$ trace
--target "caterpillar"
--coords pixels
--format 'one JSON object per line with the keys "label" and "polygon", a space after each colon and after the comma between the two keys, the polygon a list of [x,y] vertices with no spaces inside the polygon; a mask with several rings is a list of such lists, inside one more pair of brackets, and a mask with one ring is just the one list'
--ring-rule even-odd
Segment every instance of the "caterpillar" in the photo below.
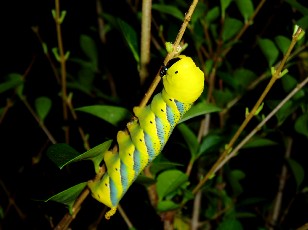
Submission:
{"label": "caterpillar", "polygon": [[182,117],[199,97],[203,91],[204,85],[204,73],[197,67],[192,59],[184,55],[181,55],[169,61],[167,65],[162,67],[160,73],[163,80],[163,90],[154,96],[150,104],[145,107],[133,107],[134,116],[137,118],[127,123],[127,131],[118,131],[117,136],[118,152],[114,153],[107,151],[104,156],[105,165],[107,169],[101,180],[96,182],[90,181],[88,185],[94,198],[100,202],[111,208],[104,216],[107,220],[116,212],[118,203],[143,169],[161,152],[173,130]]}

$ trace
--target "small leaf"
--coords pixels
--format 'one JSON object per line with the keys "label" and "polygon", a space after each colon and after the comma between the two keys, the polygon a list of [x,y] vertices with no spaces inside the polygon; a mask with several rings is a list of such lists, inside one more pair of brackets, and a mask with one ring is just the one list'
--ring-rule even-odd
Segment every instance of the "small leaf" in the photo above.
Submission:
{"label": "small leaf", "polygon": [[83,160],[91,160],[94,164],[95,172],[98,172],[100,163],[103,160],[104,154],[110,147],[112,140],[109,140],[92,148],[84,153],[81,154],[74,149],[70,146],[66,144],[62,143],[58,144],[55,144],[49,147],[47,151],[47,156],[61,169],[66,165],[75,162]]}
{"label": "small leaf", "polygon": [[97,47],[93,39],[89,36],[82,34],[80,37],[80,44],[81,48],[85,54],[88,58],[91,64],[92,68],[92,70],[97,70],[98,62],[98,58]]}
{"label": "small leaf", "polygon": [[184,17],[183,13],[176,7],[174,5],[158,4],[152,4],[152,9],[155,10],[159,11],[159,12],[168,14],[180,20],[181,21],[183,21]]}
{"label": "small leaf", "polygon": [[50,160],[51,160],[61,169],[70,161],[80,155],[80,153],[76,150],[67,144],[63,143],[58,143],[60,144],[55,144],[50,146],[47,151],[47,155]]}
{"label": "small leaf", "polygon": [[217,230],[243,230],[243,227],[241,223],[237,219],[231,218],[227,218],[221,222],[218,226]]}
{"label": "small leaf", "polygon": [[217,6],[209,10],[205,17],[207,24],[209,25],[219,17],[219,7]]}
{"label": "small leaf", "polygon": [[297,132],[307,137],[308,139],[308,114],[306,113],[307,114],[303,114],[299,117],[297,119],[294,126],[296,131]]}
{"label": "small leaf", "polygon": [[183,136],[185,141],[188,146],[192,157],[195,158],[197,153],[197,151],[199,144],[196,136],[188,126],[183,123],[182,123],[177,126],[177,127],[180,131],[182,135]]}
{"label": "small leaf", "polygon": [[222,37],[223,41],[226,41],[230,39],[236,35],[240,30],[243,26],[243,24],[240,20],[228,17],[227,17],[224,23]]}
{"label": "small leaf", "polygon": [[262,147],[275,145],[277,144],[276,142],[269,139],[259,137],[256,137],[252,138],[249,142],[245,144],[242,148],[251,148]]}
{"label": "small leaf", "polygon": [[307,15],[303,17],[296,22],[296,25],[299,25],[303,30],[307,30],[308,28],[308,15]]}
{"label": "small leaf", "polygon": [[158,155],[152,163],[150,168],[151,172],[154,176],[163,171],[169,169],[175,169],[177,167],[183,166],[183,165],[178,163],[172,162],[168,160],[161,154],[159,155]]}
{"label": "small leaf", "polygon": [[75,109],[78,111],[80,111],[88,113],[98,117],[106,121],[115,126],[118,126],[120,122],[131,117],[130,112],[126,109],[121,107],[102,105],[95,105],[91,106],[87,106]]}
{"label": "small leaf", "polygon": [[124,21],[120,19],[117,19],[117,22],[119,26],[120,30],[122,34],[136,61],[137,61],[138,64],[140,60],[138,46],[138,42],[137,34],[133,27],[128,24]]}
{"label": "small leaf", "polygon": [[42,122],[43,122],[45,118],[48,114],[51,108],[51,105],[52,103],[50,99],[46,97],[40,97],[35,100],[35,107],[38,115]]}
{"label": "small leaf", "polygon": [[246,22],[247,22],[249,18],[253,15],[254,11],[254,9],[253,2],[250,0],[235,0],[237,6],[245,21]]}
{"label": "small leaf", "polygon": [[288,93],[295,88],[297,84],[297,80],[292,76],[288,74],[286,75],[282,78],[281,79],[282,85],[285,92]]}
{"label": "small leaf", "polygon": [[22,76],[22,75],[15,73],[11,73],[7,76],[8,80],[0,84],[0,93],[2,93],[8,90],[15,88],[23,83]]}
{"label": "small leaf", "polygon": [[87,182],[83,182],[81,183],[76,185],[55,195],[46,200],[45,201],[45,202],[49,201],[53,201],[64,204],[65,205],[68,207],[70,214],[73,214],[72,211],[73,206],[75,202],[75,201],[83,190],[84,190],[87,185]]}
{"label": "small leaf", "polygon": [[238,196],[243,192],[243,188],[241,184],[240,185],[240,180],[244,179],[246,175],[245,174],[243,171],[239,170],[232,170],[228,175],[231,187],[232,187],[233,192],[233,196],[237,197]]}
{"label": "small leaf", "polygon": [[203,139],[200,145],[200,147],[197,155],[198,157],[209,152],[214,150],[218,150],[220,146],[221,146],[223,141],[223,137],[221,135],[215,134],[207,134]]}
{"label": "small leaf", "polygon": [[96,146],[85,152],[68,162],[66,164],[83,160],[90,160],[92,161],[94,165],[95,171],[97,174],[99,171],[100,165],[104,157],[104,153],[109,149],[111,145],[113,140],[108,140]]}
{"label": "small leaf", "polygon": [[225,12],[229,6],[232,0],[220,0],[221,8],[221,17],[224,18],[225,18]]}
{"label": "small leaf", "polygon": [[225,107],[226,104],[233,99],[234,99],[235,95],[234,96],[233,92],[228,89],[224,89],[226,90],[214,90],[213,94],[217,105],[222,108]]}
{"label": "small leaf", "polygon": [[178,170],[168,170],[159,174],[159,176],[157,178],[157,182],[156,186],[159,199],[160,200],[162,200],[164,197],[180,188],[182,185],[188,181],[188,179],[187,175],[182,172]]}
{"label": "small leaf", "polygon": [[256,78],[257,77],[255,73],[252,71],[248,69],[243,68],[239,68],[238,70],[237,68],[233,74],[233,77],[232,77],[236,86],[238,90],[242,91],[248,87],[250,83],[252,83]]}
{"label": "small leaf", "polygon": [[295,178],[297,188],[298,190],[303,181],[305,176],[305,172],[301,164],[300,164],[296,161],[290,158],[288,158],[287,161]]}
{"label": "small leaf", "polygon": [[179,123],[181,123],[185,121],[195,117],[198,116],[214,112],[218,112],[222,109],[212,104],[208,103],[201,102],[192,106],[191,109],[186,112],[182,118]]}
{"label": "small leaf", "polygon": [[173,202],[174,201],[167,200],[163,200],[165,201],[159,201],[157,205],[157,208],[158,212],[164,212],[177,209],[180,208],[180,205]]}
{"label": "small leaf", "polygon": [[266,58],[268,62],[269,66],[273,66],[277,59],[279,54],[279,52],[273,41],[272,41],[269,39],[260,39],[262,38],[258,39],[258,43],[260,47],[262,52]]}
{"label": "small leaf", "polygon": [[191,24],[194,25],[196,25],[194,24],[200,20],[198,19],[204,18],[204,17],[207,7],[204,3],[201,3],[199,2],[196,7],[194,12],[191,18]]}
{"label": "small leaf", "polygon": [[288,38],[284,36],[276,36],[275,39],[275,41],[278,47],[282,53],[283,54],[285,54],[287,51],[291,43],[291,40]]}

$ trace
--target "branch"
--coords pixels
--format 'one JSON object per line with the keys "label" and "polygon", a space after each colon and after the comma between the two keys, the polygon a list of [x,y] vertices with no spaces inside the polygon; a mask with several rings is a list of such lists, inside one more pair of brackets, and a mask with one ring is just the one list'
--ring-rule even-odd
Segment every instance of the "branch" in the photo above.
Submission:
{"label": "branch", "polygon": [[263,92],[251,111],[250,112],[230,141],[227,146],[226,148],[219,158],[205,176],[194,189],[193,192],[194,194],[204,185],[207,180],[213,176],[218,169],[217,168],[224,162],[233,146],[244,129],[255,114],[257,110],[272,87],[275,82],[281,77],[281,73],[284,67],[286,62],[288,59],[293,48],[297,42],[303,31],[302,28],[299,27],[292,37],[292,40],[290,45],[280,64],[276,70],[274,72],[270,81]]}

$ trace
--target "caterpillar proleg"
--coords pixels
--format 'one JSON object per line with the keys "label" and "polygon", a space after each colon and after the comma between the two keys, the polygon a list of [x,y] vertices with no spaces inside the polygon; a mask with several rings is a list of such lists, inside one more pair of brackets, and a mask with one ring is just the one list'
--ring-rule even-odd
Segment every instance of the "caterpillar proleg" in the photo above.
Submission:
{"label": "caterpillar proleg", "polygon": [[94,198],[112,209],[105,214],[106,219],[109,219],[116,211],[118,203],[143,169],[161,152],[173,130],[182,117],[190,108],[193,103],[198,99],[202,92],[204,87],[204,73],[197,67],[192,59],[184,55],[181,55],[173,59],[161,69],[161,76],[163,79],[163,88],[162,92],[155,95],[150,104],[143,108],[139,107],[134,107],[133,111],[137,119],[132,121],[127,124],[127,131],[119,131],[117,135],[118,153],[114,153],[107,151],[104,156],[104,160],[107,170],[101,180],[97,182],[89,182],[89,187]]}

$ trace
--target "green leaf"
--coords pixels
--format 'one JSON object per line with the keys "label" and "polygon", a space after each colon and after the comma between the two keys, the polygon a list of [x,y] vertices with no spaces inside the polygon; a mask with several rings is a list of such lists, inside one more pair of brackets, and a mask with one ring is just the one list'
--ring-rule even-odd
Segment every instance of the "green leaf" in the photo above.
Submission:
{"label": "green leaf", "polygon": [[[289,100],[281,107],[275,115],[278,121],[278,126],[280,126],[300,105],[300,103],[292,100]],[[266,102],[268,106],[272,109],[273,109],[277,106],[280,101],[275,100],[273,101],[271,100]]]}
{"label": "green leaf", "polygon": [[251,148],[262,147],[275,145],[277,144],[276,142],[269,139],[264,138],[260,137],[255,137],[253,138],[242,147],[243,148]]}
{"label": "green leaf", "polygon": [[98,58],[97,47],[93,39],[89,36],[82,34],[80,37],[80,44],[81,48],[85,54],[88,58],[91,64],[92,70],[97,70],[98,64]]}
{"label": "green leaf", "polygon": [[209,10],[205,17],[207,24],[209,25],[219,17],[219,7],[217,6]]}
{"label": "green leaf", "polygon": [[2,93],[8,90],[15,88],[23,83],[22,76],[22,75],[15,73],[10,73],[7,77],[8,80],[0,84],[0,93]]}
{"label": "green leaf", "polygon": [[232,0],[220,0],[221,8],[221,17],[224,18],[225,18],[225,12],[229,6]]}
{"label": "green leaf", "polygon": [[254,9],[253,2],[250,0],[235,0],[237,6],[240,12],[243,17],[245,22],[247,22],[249,18],[253,15],[254,11]]}
{"label": "green leaf", "polygon": [[83,182],[81,183],[76,185],[55,195],[45,200],[45,202],[49,201],[53,201],[64,204],[65,205],[68,207],[70,214],[73,214],[72,211],[73,206],[75,202],[75,201],[83,190],[84,190],[87,185],[87,182]]}
{"label": "green leaf", "polygon": [[100,165],[103,159],[104,155],[105,152],[109,149],[111,145],[113,140],[108,140],[96,146],[85,152],[68,162],[67,163],[67,164],[70,163],[83,160],[90,160],[92,161],[94,165],[95,171],[97,174],[99,171]]}
{"label": "green leaf", "polygon": [[154,176],[163,171],[169,169],[173,169],[177,167],[184,166],[181,164],[170,161],[163,156],[163,154],[159,154],[152,163],[150,169],[153,176],[154,174]]}
{"label": "green leaf", "polygon": [[277,59],[279,54],[279,52],[273,41],[272,41],[269,39],[265,39],[259,38],[258,41],[258,43],[260,47],[262,52],[266,58],[270,67],[273,66]]}
{"label": "green leaf", "polygon": [[256,78],[257,77],[255,73],[252,71],[248,69],[243,68],[239,68],[238,70],[237,68],[233,74],[233,82],[236,84],[237,88],[237,89],[242,90],[247,88]]}
{"label": "green leaf", "polygon": [[73,159],[80,155],[80,153],[76,150],[67,144],[63,143],[58,143],[60,144],[55,144],[50,146],[47,151],[47,155],[50,160],[51,160],[61,169],[69,162]]}
{"label": "green leaf", "polygon": [[308,114],[306,113],[307,114],[302,114],[301,116],[297,118],[294,126],[296,131],[297,132],[307,137],[308,139]]}
{"label": "green leaf", "polygon": [[237,197],[238,196],[243,192],[243,188],[241,184],[240,185],[240,180],[244,179],[246,175],[245,174],[243,171],[239,170],[232,170],[228,175],[231,187],[232,187],[233,192],[233,196]]}
{"label": "green leaf", "polygon": [[186,112],[182,118],[179,123],[181,123],[192,118],[202,115],[214,112],[218,112],[222,109],[212,104],[203,102],[201,102],[192,106],[191,109]]}
{"label": "green leaf", "polygon": [[103,160],[104,154],[109,148],[112,142],[112,139],[94,147],[82,154],[81,154],[74,149],[68,145],[63,143],[51,145],[47,151],[47,156],[61,169],[66,165],[70,163],[79,161],[84,160],[91,160],[94,164],[95,172],[98,172],[100,163]]}
{"label": "green leaf", "polygon": [[159,201],[157,205],[157,211],[160,212],[164,212],[177,209],[180,208],[180,205],[173,202],[174,201],[167,200],[163,200],[165,201]]}
{"label": "green leaf", "polygon": [[221,135],[215,134],[208,134],[203,138],[197,155],[198,157],[209,152],[219,148],[222,144],[223,140],[223,138]]}
{"label": "green leaf", "polygon": [[196,22],[200,19],[204,18],[207,7],[204,3],[201,3],[199,2],[196,7],[194,12],[191,18],[191,24],[194,25],[195,25]]}
{"label": "green leaf", "polygon": [[131,114],[130,113],[127,109],[121,107],[102,105],[95,105],[91,106],[87,106],[78,108],[75,109],[78,111],[80,111],[88,113],[98,117],[106,121],[115,126],[118,126],[120,122],[124,121],[123,120],[131,118]]}
{"label": "green leaf", "polygon": [[300,26],[303,30],[307,30],[308,28],[308,15],[307,15],[303,17],[296,22],[296,24]]}
{"label": "green leaf", "polygon": [[290,158],[288,158],[287,161],[289,165],[295,179],[297,188],[298,190],[301,185],[303,181],[305,176],[305,172],[301,164],[300,164],[296,161]]}
{"label": "green leaf", "polygon": [[236,35],[240,30],[243,26],[243,24],[240,20],[228,17],[227,17],[224,23],[223,29],[222,36],[223,41],[226,41],[230,39]]}
{"label": "green leaf", "polygon": [[156,186],[158,195],[160,201],[166,196],[171,193],[172,193],[177,190],[185,183],[189,180],[188,179],[187,175],[182,172],[178,170],[168,170],[159,174],[157,178],[157,182]]}
{"label": "green leaf", "polygon": [[177,126],[177,127],[181,133],[184,138],[185,141],[188,146],[192,157],[195,158],[196,156],[199,144],[197,138],[197,137],[189,127],[183,123],[182,123]]}
{"label": "green leaf", "polygon": [[214,90],[213,94],[217,105],[222,108],[226,106],[226,104],[232,100],[235,96],[232,91],[228,90],[230,89],[227,89],[223,90]]}
{"label": "green leaf", "polygon": [[138,64],[140,60],[139,54],[138,43],[138,39],[137,34],[133,27],[128,24],[124,21],[120,19],[117,19],[117,22],[119,26],[121,32],[125,40],[133,55]]}
{"label": "green leaf", "polygon": [[43,122],[46,117],[48,114],[51,108],[52,103],[50,99],[46,97],[40,97],[35,100],[35,107],[38,115],[42,122]]}
{"label": "green leaf", "polygon": [[160,11],[158,12],[168,14],[180,20],[181,21],[183,21],[184,17],[183,13],[176,7],[174,5],[158,4],[152,4],[152,9],[155,10]]}
{"label": "green leaf", "polygon": [[242,224],[237,219],[231,218],[227,218],[223,220],[219,225],[217,229],[218,230],[243,230]]}
{"label": "green leaf", "polygon": [[285,76],[281,78],[282,85],[285,92],[288,93],[295,88],[297,84],[297,80],[292,76],[288,74],[285,75]]}
{"label": "green leaf", "polygon": [[291,43],[291,40],[288,38],[284,36],[279,35],[281,36],[276,36],[275,39],[275,41],[278,47],[283,54],[285,54],[287,51]]}

